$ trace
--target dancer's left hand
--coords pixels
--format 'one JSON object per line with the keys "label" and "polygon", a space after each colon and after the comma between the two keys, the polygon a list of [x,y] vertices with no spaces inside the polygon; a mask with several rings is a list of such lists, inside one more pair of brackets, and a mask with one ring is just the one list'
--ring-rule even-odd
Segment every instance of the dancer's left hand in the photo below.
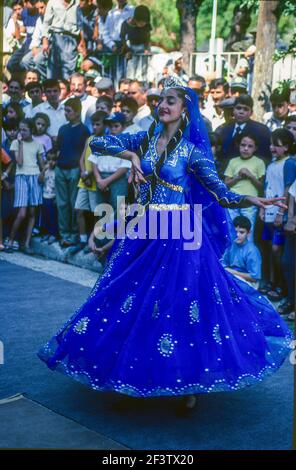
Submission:
{"label": "dancer's left hand", "polygon": [[130,183],[134,182],[135,183],[145,183],[147,182],[143,175],[143,171],[141,167],[141,163],[139,158],[137,154],[133,154],[131,160],[132,166],[129,178],[128,177],[128,182]]}
{"label": "dancer's left hand", "polygon": [[252,205],[254,205],[259,207],[265,209],[266,206],[273,205],[277,206],[285,210],[287,209],[287,205],[285,205],[283,201],[287,200],[286,199],[285,197],[267,198],[248,196],[247,195],[246,200]]}

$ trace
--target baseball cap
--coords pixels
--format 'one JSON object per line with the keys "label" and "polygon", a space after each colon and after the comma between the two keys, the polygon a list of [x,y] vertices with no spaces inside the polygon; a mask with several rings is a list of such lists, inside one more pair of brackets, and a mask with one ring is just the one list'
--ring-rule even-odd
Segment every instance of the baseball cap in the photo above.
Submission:
{"label": "baseball cap", "polygon": [[219,107],[223,109],[233,108],[234,107],[235,99],[234,97],[230,97],[223,100],[219,103]]}
{"label": "baseball cap", "polygon": [[112,113],[107,117],[103,120],[108,124],[109,123],[116,122],[125,123],[125,115],[121,112],[113,112],[115,113]]}
{"label": "baseball cap", "polygon": [[95,80],[96,84],[97,85],[95,85],[98,90],[106,90],[112,87],[113,87],[113,83],[111,79],[106,77],[102,77],[104,78],[100,78],[97,82],[97,80]]}
{"label": "baseball cap", "polygon": [[247,81],[245,78],[237,76],[232,80],[230,84],[230,88],[238,88],[247,90],[248,86]]}

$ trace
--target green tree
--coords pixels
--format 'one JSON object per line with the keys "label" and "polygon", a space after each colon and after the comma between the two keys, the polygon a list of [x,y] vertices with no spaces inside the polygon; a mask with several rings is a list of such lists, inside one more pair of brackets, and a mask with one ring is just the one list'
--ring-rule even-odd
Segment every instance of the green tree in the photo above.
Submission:
{"label": "green tree", "polygon": [[180,49],[183,53],[184,62],[184,66],[187,70],[189,66],[189,55],[195,51],[196,47],[196,22],[198,13],[203,0],[177,0],[176,4],[179,15],[180,27]]}
{"label": "green tree", "polygon": [[275,49],[277,26],[277,19],[279,3],[279,0],[264,1],[259,2],[258,21],[256,43],[256,49],[253,81],[252,94],[254,101],[254,115],[257,120],[261,121],[265,110],[262,101],[265,94],[268,98],[272,81],[272,69],[273,71],[272,57]]}

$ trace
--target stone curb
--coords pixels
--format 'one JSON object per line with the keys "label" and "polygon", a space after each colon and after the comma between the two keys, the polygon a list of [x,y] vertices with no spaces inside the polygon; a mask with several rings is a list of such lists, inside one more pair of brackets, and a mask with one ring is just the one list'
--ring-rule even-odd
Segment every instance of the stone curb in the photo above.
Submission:
{"label": "stone curb", "polygon": [[103,266],[98,260],[96,256],[92,253],[88,253],[86,254],[81,251],[73,255],[69,253],[69,248],[61,248],[58,242],[54,243],[50,245],[46,242],[41,242],[41,237],[33,237],[31,241],[31,246],[34,251],[34,254],[53,260],[77,266],[81,268],[88,269],[100,274],[103,270]]}

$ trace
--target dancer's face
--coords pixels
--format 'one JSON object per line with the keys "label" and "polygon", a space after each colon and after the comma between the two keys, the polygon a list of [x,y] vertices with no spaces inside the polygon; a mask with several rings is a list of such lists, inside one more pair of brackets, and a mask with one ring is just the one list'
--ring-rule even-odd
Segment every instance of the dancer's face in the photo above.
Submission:
{"label": "dancer's face", "polygon": [[182,99],[178,95],[176,90],[172,89],[167,91],[162,95],[158,109],[159,120],[165,124],[169,124],[178,121],[181,117],[182,114],[185,110],[184,104]]}

